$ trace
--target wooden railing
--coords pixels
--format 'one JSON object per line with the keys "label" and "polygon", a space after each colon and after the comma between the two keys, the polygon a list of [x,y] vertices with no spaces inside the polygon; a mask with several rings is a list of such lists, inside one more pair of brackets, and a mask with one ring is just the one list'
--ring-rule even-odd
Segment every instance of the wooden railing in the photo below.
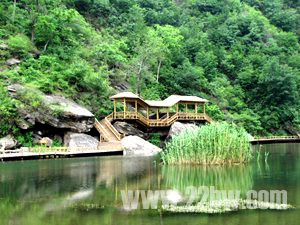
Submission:
{"label": "wooden railing", "polygon": [[164,126],[169,126],[177,120],[205,120],[211,123],[212,119],[207,115],[202,113],[188,113],[182,112],[176,113],[170,117],[165,118],[165,115],[163,118],[159,119],[149,119],[145,117],[145,116],[138,112],[118,112],[114,114],[113,113],[113,118],[116,119],[133,119],[137,120],[143,124],[143,125],[150,126],[159,126],[157,127]]}
{"label": "wooden railing", "polygon": [[108,132],[98,120],[96,118],[95,122],[95,126],[98,131],[102,136],[105,140],[109,141],[110,139],[110,134]]}
{"label": "wooden railing", "polygon": [[112,113],[105,118],[108,119],[109,122],[112,122],[114,118],[114,113]]}
{"label": "wooden railing", "polygon": [[278,140],[291,139],[300,139],[300,137],[298,136],[268,136],[260,137],[256,136],[255,135],[254,140],[276,140],[274,139]]}
{"label": "wooden railing", "polygon": [[177,120],[205,120],[211,123],[211,119],[205,114],[199,113],[187,113],[181,112],[173,114],[172,112],[172,117],[164,116],[160,119],[149,119],[139,112],[117,112],[109,115],[99,122],[96,118],[95,122],[95,126],[101,135],[101,139],[108,142],[115,141],[120,141],[123,137],[116,129],[111,123],[115,119],[125,119],[136,120],[145,126],[150,127],[166,127],[171,125]]}
{"label": "wooden railing", "polygon": [[120,142],[121,138],[121,135],[111,123],[106,117],[104,120],[103,120],[106,125],[110,130],[117,138]]}
{"label": "wooden railing", "polygon": [[0,151],[0,159],[2,159],[8,157],[38,156],[53,155],[68,155],[84,153],[94,153],[104,151],[123,151],[123,147],[119,141],[115,142],[104,142],[99,144],[99,146],[95,147],[42,147],[44,146],[29,148],[22,148],[15,150],[10,150]]}

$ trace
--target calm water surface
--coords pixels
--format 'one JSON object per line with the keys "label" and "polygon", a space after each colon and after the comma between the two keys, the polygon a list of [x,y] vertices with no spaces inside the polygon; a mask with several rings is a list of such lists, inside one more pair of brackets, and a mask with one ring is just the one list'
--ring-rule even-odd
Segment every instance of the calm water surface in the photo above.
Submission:
{"label": "calm water surface", "polygon": [[[273,144],[261,146],[261,150],[270,152],[267,162],[254,162],[244,165],[221,167],[217,166],[211,167],[193,167],[161,166],[153,159],[129,158],[116,156],[111,157],[80,158],[31,161],[6,162],[0,164],[0,224],[24,224],[28,225],[43,224],[117,224],[126,224],[130,225],[143,224],[169,224],[173,225],[192,224],[228,224],[232,225],[239,224],[247,225],[258,224],[300,224],[300,144]],[[237,189],[245,192],[250,189],[259,190],[288,190],[288,202],[296,207],[296,210],[281,211],[259,210],[246,210],[224,214],[213,215],[197,214],[170,214],[162,213],[157,210],[145,210],[141,209],[131,212],[123,210],[120,190],[141,190],[172,189],[183,190],[190,185],[197,186],[214,186],[218,189]]]}

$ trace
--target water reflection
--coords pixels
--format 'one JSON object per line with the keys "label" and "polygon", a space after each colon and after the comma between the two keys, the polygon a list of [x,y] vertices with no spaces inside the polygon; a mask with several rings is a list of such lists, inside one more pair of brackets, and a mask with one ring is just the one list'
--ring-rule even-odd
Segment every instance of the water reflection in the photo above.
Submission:
{"label": "water reflection", "polygon": [[[195,167],[163,166],[153,159],[149,158],[104,157],[31,161],[17,162],[7,162],[0,165],[0,216],[1,224],[119,224],[162,224],[182,224],[186,223],[207,224],[213,222],[217,224],[238,224],[242,221],[246,224],[255,218],[256,224],[264,224],[266,213],[277,219],[278,212],[245,212],[233,215],[210,217],[203,215],[194,215],[192,221],[185,215],[162,216],[158,211],[152,212],[140,210],[130,213],[122,211],[122,205],[120,190],[139,190],[176,189],[182,192],[189,186],[213,186],[217,189],[228,190],[239,190],[243,193],[251,189],[259,190],[263,189],[268,190],[288,190],[288,202],[299,207],[300,203],[300,144],[277,144],[264,146],[259,150],[270,152],[267,164],[263,161],[250,163],[245,165],[225,166]],[[294,212],[285,212],[291,219],[299,218],[299,211]],[[277,222],[274,218],[273,224]]]}
{"label": "water reflection", "polygon": [[166,187],[172,189],[176,189],[184,192],[188,186],[196,186],[194,187],[208,186],[206,187],[214,186],[215,189],[220,190],[240,190],[242,195],[251,189],[253,185],[253,164],[248,164],[246,165],[220,166],[190,167],[186,166],[182,167],[176,166],[164,166],[162,169],[162,176]]}

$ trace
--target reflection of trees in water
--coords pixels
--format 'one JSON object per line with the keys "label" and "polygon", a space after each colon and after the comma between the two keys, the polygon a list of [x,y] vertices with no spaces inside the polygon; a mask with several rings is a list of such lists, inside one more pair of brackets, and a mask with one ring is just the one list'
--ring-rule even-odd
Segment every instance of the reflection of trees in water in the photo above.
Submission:
{"label": "reflection of trees in water", "polygon": [[240,190],[243,195],[246,191],[251,189],[253,185],[253,169],[250,163],[246,165],[226,166],[209,166],[205,167],[175,166],[163,166],[162,171],[162,176],[164,185],[168,188],[172,189],[176,189],[180,191],[185,191],[188,186],[193,186],[197,187],[204,186],[213,186],[219,190]]}
{"label": "reflection of trees in water", "polygon": [[[255,181],[254,189],[260,189],[283,190],[287,190],[288,194],[288,202],[293,205],[299,205],[300,201],[300,143],[278,143],[274,144],[267,144],[259,146],[255,146],[255,150],[260,149],[260,153],[269,152],[269,156],[266,164],[263,160],[259,163],[256,163],[255,172],[257,178]],[[266,189],[266,184],[268,185]]]}
{"label": "reflection of trees in water", "polygon": [[98,185],[103,184],[107,186],[112,186],[115,180],[122,180],[128,182],[134,182],[138,179],[148,175],[152,173],[153,167],[153,158],[125,157],[122,158],[112,158],[104,160],[98,161],[96,168],[97,172],[97,181],[96,181]]}
{"label": "reflection of trees in water", "polygon": [[13,199],[25,199],[52,196],[58,195],[62,193],[66,193],[88,188],[94,186],[95,182],[95,176],[92,172],[93,165],[86,162],[70,162],[65,164],[60,160],[51,160],[51,163],[43,161],[37,162],[24,162],[20,163],[17,168],[7,167],[9,168],[1,167],[1,174],[5,174],[0,181],[1,188],[0,189],[0,196]]}
{"label": "reflection of trees in water", "polygon": [[[87,189],[97,189],[97,185],[101,189],[106,188],[113,189],[114,186],[118,185],[118,188],[124,188],[126,185],[138,187],[147,176],[157,174],[153,170],[153,159],[149,158],[104,157],[102,158],[68,159],[17,162],[9,164],[3,164],[0,168],[0,197],[15,199],[45,198],[48,196],[59,196]],[[146,183],[151,183],[151,181]]]}
{"label": "reflection of trees in water", "polygon": [[[74,200],[74,202],[88,208],[90,204],[98,204],[105,207],[120,205],[120,190],[128,188],[135,189],[150,187],[155,182],[155,178],[157,174],[156,167],[153,167],[153,159],[149,158],[102,157],[104,158],[97,158],[66,159],[52,160],[30,161],[3,164],[0,168],[0,197],[2,197],[0,208],[5,209],[5,216],[1,221],[7,221],[9,215],[13,218],[19,219],[28,217],[35,220],[37,214],[42,215],[46,209],[56,209],[55,213],[59,213],[65,204]],[[84,196],[85,190],[90,190],[91,194]],[[68,214],[74,211],[68,211]]]}

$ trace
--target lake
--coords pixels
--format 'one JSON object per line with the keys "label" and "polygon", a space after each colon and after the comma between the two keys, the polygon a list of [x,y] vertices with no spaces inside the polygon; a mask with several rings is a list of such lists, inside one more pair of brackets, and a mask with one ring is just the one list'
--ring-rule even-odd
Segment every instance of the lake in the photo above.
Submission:
{"label": "lake", "polygon": [[[192,224],[241,224],[245,225],[260,224],[299,224],[300,216],[300,144],[272,144],[260,146],[255,146],[260,152],[270,152],[265,162],[263,153],[261,159],[244,165],[198,167],[178,166],[163,166],[157,160],[149,158],[128,158],[120,156],[106,157],[80,158],[27,161],[6,162],[0,164],[0,195],[1,199],[0,206],[1,211],[0,218],[1,224],[57,224],[61,225],[66,224],[126,224],[130,225],[143,224],[169,224],[173,225]],[[121,193],[122,190],[178,190],[180,194],[190,186],[212,186],[220,190],[241,190],[242,194],[250,190],[286,190],[288,194],[288,203],[296,207],[296,209],[283,211],[269,210],[243,210],[222,214],[173,214],[154,209],[148,210],[140,208],[136,210],[124,210]]]}

